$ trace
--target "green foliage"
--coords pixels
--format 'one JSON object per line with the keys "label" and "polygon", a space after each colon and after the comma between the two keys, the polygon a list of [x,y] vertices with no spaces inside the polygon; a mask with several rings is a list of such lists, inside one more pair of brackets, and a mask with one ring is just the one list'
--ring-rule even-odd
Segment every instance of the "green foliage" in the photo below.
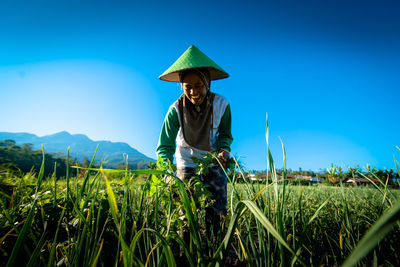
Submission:
{"label": "green foliage", "polygon": [[[214,155],[209,155],[198,161],[197,175],[192,180],[182,181],[176,177],[176,166],[161,159],[144,170],[129,170],[128,166],[123,170],[92,168],[93,159],[86,167],[72,166],[77,172],[72,173],[66,168],[65,179],[43,179],[47,157],[42,157],[41,170],[37,176],[33,171],[26,174],[11,172],[2,175],[7,182],[0,185],[0,265],[56,266],[122,266],[225,266],[242,264],[248,266],[326,265],[357,264],[368,266],[373,264],[398,266],[400,262],[399,191],[393,190],[381,180],[370,189],[346,188],[340,183],[336,187],[320,185],[314,186],[291,185],[288,176],[291,172],[284,168],[278,172],[275,168],[273,158],[268,149],[268,169],[263,182],[253,184],[234,156],[228,174],[228,216],[222,219],[221,230],[216,234],[208,234],[205,224],[205,208],[210,205],[210,194],[200,178],[211,164],[219,164]],[[345,172],[332,165],[330,175],[341,175]],[[371,167],[368,173],[362,173],[366,178],[380,176]],[[348,170],[353,173],[361,174],[360,170]]]}
{"label": "green foliage", "polygon": [[[17,173],[21,172],[21,175],[30,172],[38,172],[42,165],[42,160],[43,158],[41,150],[32,151],[32,144],[25,144],[21,146],[16,145],[15,141],[11,140],[2,140],[0,143],[0,172],[10,172]],[[44,171],[44,177],[51,175],[54,171],[54,166],[56,166],[58,170],[57,177],[61,177],[61,174],[65,175],[66,170],[66,166],[65,159],[60,158],[56,158],[51,154],[45,154]]]}
{"label": "green foliage", "polygon": [[[15,264],[50,265],[88,265],[96,263],[103,265],[134,265],[157,264],[173,266],[179,264],[200,265],[222,265],[237,261],[259,266],[268,262],[273,265],[286,261],[294,261],[298,264],[306,264],[311,259],[315,265],[325,264],[330,265],[343,263],[370,227],[399,196],[399,192],[387,193],[372,189],[359,189],[317,186],[309,187],[283,185],[281,180],[276,191],[272,184],[229,183],[229,198],[233,208],[228,209],[228,216],[223,226],[222,237],[216,243],[206,235],[204,207],[210,204],[207,188],[195,176],[193,180],[182,182],[174,176],[174,165],[160,161],[152,169],[132,171],[90,169],[94,174],[89,175],[86,183],[78,176],[70,177],[70,198],[65,198],[66,181],[54,180],[43,181],[37,193],[31,185],[38,181],[35,175],[30,174],[19,178],[20,184],[10,190],[2,187],[0,196],[1,204],[0,231],[2,244],[0,262],[5,266],[16,244],[16,235],[24,234],[24,243],[20,242],[18,253],[26,256],[13,259]],[[386,257],[387,250],[394,256],[399,248],[399,229],[395,228],[390,237],[381,240],[375,254],[379,262],[397,264],[397,257]],[[119,172],[121,179],[108,180],[108,176]],[[372,255],[360,260],[366,265],[373,260]],[[31,228],[22,229],[29,216]],[[182,230],[189,232],[190,239],[183,239]],[[138,183],[139,175],[147,177]],[[165,183],[167,177],[172,179]]]}
{"label": "green foliage", "polygon": [[211,153],[207,153],[202,156],[203,157],[197,158],[193,157],[192,159],[193,161],[196,165],[196,173],[199,175],[205,175],[208,173],[209,167],[214,166],[221,166],[227,171],[231,171],[235,169],[236,167],[236,163],[235,161],[231,156],[224,165],[221,162],[215,154]]}

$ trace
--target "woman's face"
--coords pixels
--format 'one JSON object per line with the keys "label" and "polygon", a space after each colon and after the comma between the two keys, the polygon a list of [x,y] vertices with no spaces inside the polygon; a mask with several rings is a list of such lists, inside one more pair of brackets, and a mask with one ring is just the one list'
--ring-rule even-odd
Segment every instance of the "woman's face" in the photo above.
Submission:
{"label": "woman's face", "polygon": [[206,97],[207,91],[206,87],[199,76],[194,73],[190,73],[186,75],[185,76],[181,84],[181,86],[184,91],[185,96],[195,105],[201,105]]}

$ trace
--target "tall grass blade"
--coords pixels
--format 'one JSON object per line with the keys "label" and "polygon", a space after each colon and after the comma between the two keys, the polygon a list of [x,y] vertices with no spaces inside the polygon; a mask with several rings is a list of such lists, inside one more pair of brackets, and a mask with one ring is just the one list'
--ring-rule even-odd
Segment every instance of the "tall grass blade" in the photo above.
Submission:
{"label": "tall grass blade", "polygon": [[167,262],[167,266],[170,266],[175,267],[176,265],[175,259],[172,252],[167,240],[158,232],[153,229],[146,228],[142,228],[144,229],[139,230],[136,234],[132,240],[131,248],[133,252],[134,251],[136,247],[136,245],[139,239],[144,232],[149,232],[157,236],[161,241],[163,248],[163,253],[165,257]]}
{"label": "tall grass blade", "polygon": [[[88,181],[90,172],[88,171],[87,171],[84,177],[84,179],[82,183],[78,197],[78,200],[80,200],[86,187],[87,181]],[[94,161],[95,157],[96,156],[99,145],[97,145],[93,156],[90,163],[88,167],[89,169],[91,168]]]}
{"label": "tall grass blade", "polygon": [[247,200],[243,200],[245,201],[242,201],[253,214],[269,233],[271,233],[278,241],[281,244],[294,255],[296,254],[294,252],[285,240],[279,233],[272,224],[265,216],[262,211],[258,208],[254,202]]}
{"label": "tall grass blade", "polygon": [[202,257],[200,252],[201,248],[201,244],[200,229],[199,222],[196,220],[192,210],[191,202],[190,201],[184,185],[180,180],[179,178],[175,177],[173,178],[175,179],[179,189],[179,194],[181,198],[181,200],[184,206],[185,214],[188,220],[190,231],[193,237],[193,241],[197,249],[196,250],[199,257],[201,259]]}
{"label": "tall grass blade", "polygon": [[265,216],[255,203],[249,200],[243,200],[238,203],[232,216],[232,218],[226,234],[224,239],[208,266],[210,267],[214,265],[217,266],[223,266],[223,261],[226,257],[227,249],[233,236],[238,220],[244,213],[248,208],[255,217],[264,227],[271,235],[275,237],[277,241],[285,247],[296,259],[300,264],[305,265],[295,252],[291,248],[284,239],[275,228],[272,224]]}
{"label": "tall grass blade", "polygon": [[107,194],[107,198],[109,203],[112,216],[115,222],[115,223],[119,225],[118,214],[118,208],[116,199],[110,183],[102,168],[99,170],[102,172],[103,176],[106,186]]}
{"label": "tall grass blade", "polygon": [[[286,243],[285,234],[284,217],[285,213],[284,209],[286,201],[285,202],[286,190],[286,153],[284,144],[282,140],[280,138],[281,146],[282,144],[283,162],[283,171],[282,175],[283,179],[282,188],[281,198],[277,200],[281,203],[278,203],[279,207],[278,212],[278,227],[279,233],[282,238]],[[279,242],[281,262],[282,266],[286,266],[286,259],[287,257],[286,252],[283,246],[284,246],[282,242]]]}
{"label": "tall grass blade", "polygon": [[53,207],[55,208],[57,205],[57,182],[56,171],[57,165],[55,161],[54,165],[53,180],[54,184],[53,193]]}
{"label": "tall grass blade", "polygon": [[94,267],[96,267],[98,262],[99,257],[103,246],[104,240],[105,239],[103,239],[100,244],[100,246],[97,253],[95,258],[91,266]]}
{"label": "tall grass blade", "polygon": [[325,200],[319,207],[315,212],[313,216],[310,219],[307,224],[307,226],[310,225],[319,214],[320,212],[323,208],[323,207],[327,205],[330,200],[330,198],[329,198]]}
{"label": "tall grass blade", "polygon": [[47,227],[47,223],[45,223],[42,235],[33,252],[26,267],[33,267],[37,266],[37,262],[38,256],[43,245],[45,241]]}
{"label": "tall grass blade", "polygon": [[[119,235],[119,240],[120,240],[123,251],[123,258],[124,266],[132,266],[132,260],[134,260],[134,256],[131,252],[128,246],[122,236],[118,217],[118,208],[116,199],[110,183],[101,166],[100,170],[103,175],[104,180],[106,184],[107,196],[108,201],[110,206],[111,213],[118,231]],[[139,263],[137,262],[134,264],[136,265]]]}
{"label": "tall grass blade", "polygon": [[41,185],[44,174],[44,169],[45,155],[44,150],[42,145],[42,155],[43,155],[41,167],[39,172],[37,186],[36,184],[35,197],[33,203],[23,227],[21,231],[18,235],[17,241],[16,242],[14,246],[9,259],[7,263],[6,267],[9,267],[14,266],[16,260],[18,256],[20,250],[23,244],[24,240],[28,234],[31,228],[36,207],[39,194],[39,190]]}
{"label": "tall grass blade", "polygon": [[268,183],[269,177],[269,165],[270,167],[269,158],[269,126],[268,117],[268,113],[266,113],[266,136],[267,152],[267,168],[266,179],[266,183]]}
{"label": "tall grass blade", "polygon": [[[66,197],[65,195],[66,200],[68,200],[69,196],[69,182],[70,176],[69,155],[69,151],[70,147],[67,148],[67,152],[66,169]],[[67,202],[69,201],[65,201]]]}
{"label": "tall grass blade", "polygon": [[342,267],[347,267],[354,266],[370,252],[386,235],[390,232],[400,219],[400,201],[398,201],[381,216],[373,225],[367,233],[361,240],[351,254],[346,260]]}
{"label": "tall grass blade", "polygon": [[53,266],[55,265],[53,261],[54,261],[54,258],[57,245],[57,239],[59,231],[59,230],[62,220],[64,217],[65,208],[64,208],[60,217],[57,227],[54,239],[52,243],[52,245],[50,253],[49,260],[47,265],[48,267]]}

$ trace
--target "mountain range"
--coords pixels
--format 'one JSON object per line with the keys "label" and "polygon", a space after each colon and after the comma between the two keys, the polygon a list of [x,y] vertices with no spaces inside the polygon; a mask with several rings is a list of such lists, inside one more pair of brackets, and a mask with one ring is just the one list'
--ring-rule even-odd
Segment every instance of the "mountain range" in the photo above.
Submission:
{"label": "mountain range", "polygon": [[101,141],[94,141],[90,139],[85,135],[81,134],[71,134],[65,131],[57,133],[40,137],[30,133],[20,133],[0,132],[0,140],[10,139],[15,141],[17,145],[20,145],[28,143],[32,144],[33,150],[41,149],[42,144],[46,153],[58,154],[59,155],[66,156],[68,147],[70,147],[69,154],[71,159],[75,159],[81,163],[86,159],[91,160],[98,144],[98,148],[95,159],[95,164],[100,165],[102,161],[105,168],[116,168],[125,164],[124,156],[128,155],[128,160],[130,168],[133,169],[142,168],[151,161],[154,162],[155,160],[146,156],[130,146],[126,143],[121,142]]}

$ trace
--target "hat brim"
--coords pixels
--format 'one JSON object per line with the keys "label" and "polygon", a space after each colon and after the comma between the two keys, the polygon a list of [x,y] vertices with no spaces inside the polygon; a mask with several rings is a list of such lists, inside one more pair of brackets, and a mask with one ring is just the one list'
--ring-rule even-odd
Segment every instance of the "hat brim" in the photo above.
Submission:
{"label": "hat brim", "polygon": [[[185,68],[187,69],[182,69],[178,71],[172,72],[165,74],[160,75],[159,78],[160,80],[174,82],[181,82],[180,79],[180,72],[192,69],[197,69],[195,68]],[[210,80],[217,80],[227,78],[229,77],[229,74],[213,67],[200,67],[203,68],[207,68],[210,74]]]}

